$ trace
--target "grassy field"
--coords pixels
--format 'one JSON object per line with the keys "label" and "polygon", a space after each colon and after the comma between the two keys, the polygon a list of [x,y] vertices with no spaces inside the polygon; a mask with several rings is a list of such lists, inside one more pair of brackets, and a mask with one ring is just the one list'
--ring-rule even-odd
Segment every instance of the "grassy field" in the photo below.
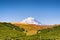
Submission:
{"label": "grassy field", "polygon": [[[0,23],[0,40],[60,40],[60,25],[58,26],[54,26],[56,27],[46,29],[40,30],[37,31],[37,34],[33,35],[31,35],[27,36],[25,32],[25,29],[23,29],[17,26],[13,25],[10,23]],[[34,33],[34,30],[32,30],[32,33]],[[25,26],[28,27],[30,26]],[[33,28],[32,27],[32,29],[33,29]],[[31,29],[30,28],[30,30],[31,30]],[[30,32],[30,34],[31,34],[31,33]]]}
{"label": "grassy field", "polygon": [[41,29],[41,33],[39,34],[41,34],[41,38],[46,39],[56,40],[60,40],[60,26],[55,26],[54,28],[42,30]]}

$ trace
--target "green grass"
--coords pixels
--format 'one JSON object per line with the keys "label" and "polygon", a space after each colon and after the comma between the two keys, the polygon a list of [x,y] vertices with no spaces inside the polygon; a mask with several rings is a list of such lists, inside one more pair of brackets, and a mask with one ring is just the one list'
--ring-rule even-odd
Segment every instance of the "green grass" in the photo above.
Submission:
{"label": "green grass", "polygon": [[41,33],[39,34],[41,34],[41,38],[46,39],[56,40],[60,40],[60,26],[55,26],[54,28],[42,30],[41,29]]}
{"label": "green grass", "polygon": [[[40,33],[35,34],[37,35],[28,36],[24,33],[24,29],[20,28],[17,26],[15,26],[9,23],[0,23],[0,40],[60,40],[60,26],[55,26],[54,28],[48,29],[40,30]],[[38,32],[39,32],[39,31],[38,30]]]}
{"label": "green grass", "polygon": [[7,39],[5,40],[14,39],[14,40],[17,39],[18,37],[22,37],[26,35],[22,32],[25,31],[23,29],[13,25],[9,23],[0,23],[0,40],[4,40]]}

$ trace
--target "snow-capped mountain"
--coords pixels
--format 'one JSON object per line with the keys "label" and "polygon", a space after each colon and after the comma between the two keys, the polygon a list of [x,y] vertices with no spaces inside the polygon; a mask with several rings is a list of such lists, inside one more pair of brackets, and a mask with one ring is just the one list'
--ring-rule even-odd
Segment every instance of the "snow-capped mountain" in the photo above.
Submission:
{"label": "snow-capped mountain", "polygon": [[29,17],[27,18],[22,21],[21,22],[21,23],[30,24],[40,25],[42,24],[35,19],[31,17]]}

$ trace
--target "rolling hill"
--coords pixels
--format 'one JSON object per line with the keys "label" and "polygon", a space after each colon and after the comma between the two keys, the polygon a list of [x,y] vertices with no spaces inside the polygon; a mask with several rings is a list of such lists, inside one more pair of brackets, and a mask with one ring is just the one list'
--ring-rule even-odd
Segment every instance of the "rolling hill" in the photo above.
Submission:
{"label": "rolling hill", "polygon": [[53,25],[41,25],[29,24],[25,24],[17,22],[16,24],[15,22],[11,24],[18,26],[19,28],[23,28],[25,31],[27,36],[28,35],[33,35],[37,34],[38,31],[41,30],[54,27]]}
{"label": "rolling hill", "polygon": [[51,25],[40,25],[26,24],[13,24],[4,22],[0,22],[0,40],[60,40],[60,25],[53,25],[55,26]]}
{"label": "rolling hill", "polygon": [[16,37],[20,36],[25,35],[23,32],[24,30],[18,27],[11,24],[12,23],[0,22],[0,40],[7,40],[12,39],[16,39]]}

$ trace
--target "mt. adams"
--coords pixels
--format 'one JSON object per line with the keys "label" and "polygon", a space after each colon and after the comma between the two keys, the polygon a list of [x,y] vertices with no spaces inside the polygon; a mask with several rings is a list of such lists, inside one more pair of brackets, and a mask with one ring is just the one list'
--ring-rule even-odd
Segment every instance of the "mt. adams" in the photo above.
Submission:
{"label": "mt. adams", "polygon": [[12,22],[12,24],[32,24],[37,25],[41,25],[41,23],[34,18],[30,17],[29,17],[27,18],[26,18],[20,22]]}
{"label": "mt. adams", "polygon": [[35,19],[31,17],[29,17],[20,22],[20,23],[31,24],[40,25],[42,24]]}

